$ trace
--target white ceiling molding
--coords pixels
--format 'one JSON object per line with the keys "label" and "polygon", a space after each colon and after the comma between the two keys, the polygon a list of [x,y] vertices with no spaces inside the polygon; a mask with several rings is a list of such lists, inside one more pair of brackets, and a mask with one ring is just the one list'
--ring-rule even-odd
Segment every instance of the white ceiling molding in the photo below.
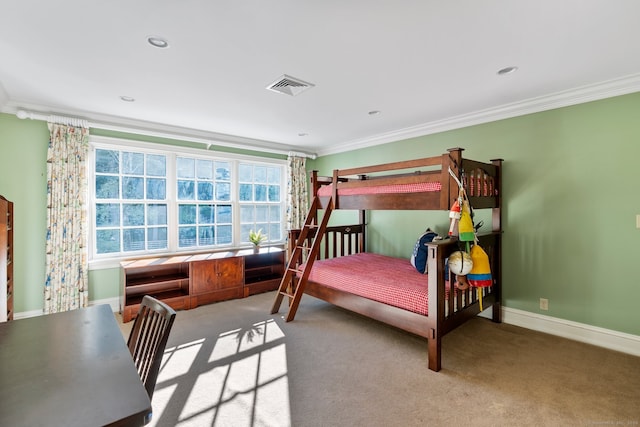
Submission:
{"label": "white ceiling molding", "polygon": [[484,110],[419,125],[358,140],[344,142],[318,151],[317,156],[330,155],[383,144],[442,132],[466,127],[539,112],[608,98],[633,93],[640,91],[640,74],[633,75],[597,84],[584,86],[569,90],[558,92],[547,96],[543,96]]}
{"label": "white ceiling molding", "polygon": [[9,102],[9,97],[2,84],[2,82],[0,82],[0,111],[2,111],[7,103]]}
{"label": "white ceiling molding", "polygon": [[283,155],[287,155],[294,150],[300,155],[315,159],[316,154],[303,152],[297,147],[289,146],[272,142],[191,129],[155,123],[96,114],[68,111],[60,111],[43,113],[37,105],[24,108],[10,104],[1,110],[3,113],[15,114],[21,118],[46,121],[51,115],[68,116],[85,120],[89,122],[89,127],[104,130],[177,140],[200,143],[206,145],[208,150],[211,146],[216,146]]}

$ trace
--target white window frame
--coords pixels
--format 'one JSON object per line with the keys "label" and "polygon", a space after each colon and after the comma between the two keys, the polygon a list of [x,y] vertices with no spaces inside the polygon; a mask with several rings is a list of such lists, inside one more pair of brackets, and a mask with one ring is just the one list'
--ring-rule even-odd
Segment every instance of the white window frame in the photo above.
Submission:
{"label": "white window frame", "polygon": [[[241,238],[240,215],[240,204],[238,194],[238,166],[240,162],[247,162],[281,167],[281,176],[280,203],[281,235],[282,239],[268,241],[269,244],[283,244],[286,237],[286,188],[287,184],[286,171],[287,160],[215,151],[204,148],[200,149],[174,145],[145,142],[99,136],[89,136],[90,146],[88,164],[88,204],[87,208],[88,246],[89,265],[90,270],[119,267],[121,260],[154,256],[178,255],[188,253],[208,252],[249,247]],[[149,251],[134,252],[125,255],[101,254],[96,254],[95,227],[95,154],[96,149],[131,151],[139,150],[151,154],[161,154],[167,156],[167,186],[166,190],[167,204],[167,225],[168,231],[167,241],[168,249]],[[187,156],[229,162],[231,166],[231,191],[232,219],[233,228],[231,244],[206,248],[178,248],[178,225],[176,185],[176,160],[177,156]]]}

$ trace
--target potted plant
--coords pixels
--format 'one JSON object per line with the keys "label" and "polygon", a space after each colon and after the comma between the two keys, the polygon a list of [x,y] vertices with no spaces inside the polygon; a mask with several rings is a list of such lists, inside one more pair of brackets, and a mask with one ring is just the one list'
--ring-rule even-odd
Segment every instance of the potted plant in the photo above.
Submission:
{"label": "potted plant", "polygon": [[257,232],[253,230],[249,230],[249,240],[254,246],[254,252],[258,252],[261,243],[267,240],[267,236],[263,233],[261,228]]}

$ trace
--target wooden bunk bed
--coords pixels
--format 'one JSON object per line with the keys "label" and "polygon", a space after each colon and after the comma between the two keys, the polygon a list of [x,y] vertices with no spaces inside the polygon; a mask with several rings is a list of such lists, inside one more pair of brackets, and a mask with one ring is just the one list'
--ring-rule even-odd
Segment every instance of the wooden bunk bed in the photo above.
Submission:
{"label": "wooden bunk bed", "polygon": [[[277,313],[284,298],[288,299],[287,321],[293,320],[303,293],[428,339],[428,368],[435,371],[441,370],[441,342],[443,336],[480,312],[479,291],[485,308],[492,306],[492,321],[501,322],[501,158],[487,163],[462,158],[462,148],[455,148],[440,156],[373,166],[334,170],[332,177],[320,177],[314,170],[311,177],[313,199],[303,229],[290,231],[290,258],[271,311]],[[456,237],[428,243],[427,277],[414,269],[408,259],[398,259],[366,252],[365,210],[436,210],[449,211],[458,196],[459,186],[454,176],[463,184],[473,209],[492,209],[492,232],[477,236],[480,244],[488,254],[492,273],[492,287],[461,290],[454,286],[455,278],[445,265],[450,254],[462,248]],[[333,209],[359,210],[359,224],[340,226],[327,226]]]}

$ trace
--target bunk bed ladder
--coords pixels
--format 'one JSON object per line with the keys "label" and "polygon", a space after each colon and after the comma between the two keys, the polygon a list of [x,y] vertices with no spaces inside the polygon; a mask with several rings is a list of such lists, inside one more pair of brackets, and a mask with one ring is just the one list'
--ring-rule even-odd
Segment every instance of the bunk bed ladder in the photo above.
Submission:
{"label": "bunk bed ladder", "polygon": [[[320,199],[316,196],[313,201],[305,222],[291,255],[277,293],[271,312],[273,314],[278,312],[284,297],[288,297],[289,301],[289,309],[286,318],[286,322],[293,321],[313,264],[319,253],[320,245],[324,235],[330,215],[334,207],[333,199],[330,197],[324,209],[324,214],[319,225],[317,222],[317,212],[320,207]],[[298,277],[298,268],[305,260],[302,255],[307,254],[305,266],[300,277]],[[312,238],[311,246],[306,246],[308,238]]]}

